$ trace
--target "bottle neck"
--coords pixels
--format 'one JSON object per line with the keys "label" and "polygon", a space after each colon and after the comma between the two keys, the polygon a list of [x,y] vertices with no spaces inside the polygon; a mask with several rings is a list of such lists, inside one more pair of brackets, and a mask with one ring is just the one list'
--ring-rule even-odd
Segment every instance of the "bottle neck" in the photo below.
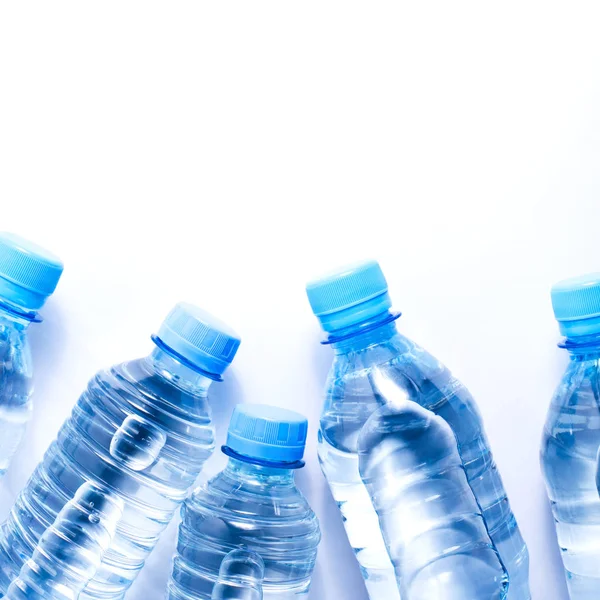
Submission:
{"label": "bottle neck", "polygon": [[272,485],[287,485],[294,484],[294,470],[278,467],[272,467],[239,460],[235,458],[230,457],[226,468],[226,472],[231,475],[254,481],[263,485],[266,483]]}
{"label": "bottle neck", "polygon": [[359,323],[357,323],[343,329],[332,331],[325,343],[331,344],[337,354],[344,354],[359,351],[378,344],[385,343],[397,334],[396,320],[400,317],[400,313],[394,313],[388,310]]}
{"label": "bottle neck", "polygon": [[9,321],[22,330],[27,329],[32,322],[39,322],[41,321],[36,312],[25,309],[4,299],[0,298],[0,320]]}
{"label": "bottle neck", "polygon": [[156,372],[173,384],[191,391],[194,393],[205,395],[209,387],[214,380],[193,369],[188,365],[182,363],[173,355],[164,349],[156,347],[149,357]]}
{"label": "bottle neck", "polygon": [[577,360],[600,359],[600,333],[595,334],[578,336],[570,336],[565,338],[559,343],[559,347],[566,349],[569,353],[572,360]]}

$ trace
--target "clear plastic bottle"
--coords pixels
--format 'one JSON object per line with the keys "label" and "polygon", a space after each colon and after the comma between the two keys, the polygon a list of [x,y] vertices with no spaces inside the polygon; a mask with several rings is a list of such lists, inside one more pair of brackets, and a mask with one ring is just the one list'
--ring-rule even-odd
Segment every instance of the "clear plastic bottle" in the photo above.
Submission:
{"label": "clear plastic bottle", "polygon": [[169,600],[210,600],[224,557],[233,549],[240,548],[259,553],[265,564],[263,591],[265,600],[298,600],[307,598],[321,533],[316,516],[295,484],[294,469],[301,468],[308,425],[305,418],[292,411],[264,405],[237,405],[232,417],[226,445],[222,449],[230,458],[225,470],[196,490],[184,504],[177,548],[169,590]]}
{"label": "clear plastic bottle", "polygon": [[600,498],[596,482],[600,444],[600,273],[567,280],[556,284],[552,290],[553,307],[561,332],[565,337],[560,346],[568,351],[569,363],[552,400],[544,430],[541,451],[541,463],[553,512],[571,600],[596,600],[600,595]]}
{"label": "clear plastic bottle", "polygon": [[264,577],[264,563],[258,554],[242,549],[236,549],[227,554],[221,565],[218,578],[212,594],[211,600],[263,600],[262,584]]}
{"label": "clear plastic bottle", "polygon": [[380,530],[377,515],[360,476],[357,444],[360,431],[372,413],[394,399],[400,389],[412,400],[445,419],[451,427],[459,443],[459,450],[471,488],[482,510],[487,528],[510,578],[508,600],[529,600],[528,552],[512,512],[488,443],[481,418],[472,396],[444,365],[399,332],[395,322],[399,315],[392,312],[386,280],[377,262],[368,260],[308,284],[307,291],[312,308],[328,335],[327,344],[331,344],[335,354],[328,380],[319,436],[319,455],[322,468],[343,517],[349,540],[355,551],[371,600],[399,600],[399,595],[393,566]]}
{"label": "clear plastic bottle", "polygon": [[25,562],[17,579],[12,582],[5,597],[8,600],[75,600],[97,571],[112,540],[123,511],[123,502],[120,497],[97,487],[87,481],[79,488],[74,497],[60,512],[53,525],[48,528],[41,538],[32,558]]}
{"label": "clear plastic bottle", "polygon": [[359,462],[361,475],[379,518],[379,524],[395,570],[401,600],[505,600],[508,588],[508,577],[489,535],[481,512],[467,479],[453,432],[445,420],[410,400],[404,400],[381,408],[371,415],[361,432],[359,439]]}
{"label": "clear plastic bottle", "polygon": [[37,313],[50,295],[54,292],[63,270],[62,262],[43,248],[13,234],[0,233],[0,478],[4,475],[23,438],[27,424],[32,414],[32,368],[28,335],[28,327],[30,323],[41,321]]}
{"label": "clear plastic bottle", "polygon": [[18,574],[24,561],[31,556],[41,536],[79,487],[87,480],[123,499],[125,510],[113,542],[95,576],[86,587],[81,598],[121,599],[134,580],[160,535],[194,484],[206,460],[214,450],[214,435],[207,393],[211,382],[221,380],[221,375],[232,360],[239,345],[239,337],[225,325],[204,312],[188,304],[179,304],[171,312],[154,338],[155,348],[149,356],[100,371],[90,382],[40,464],[19,496],[0,532],[0,593],[5,593],[10,583]]}

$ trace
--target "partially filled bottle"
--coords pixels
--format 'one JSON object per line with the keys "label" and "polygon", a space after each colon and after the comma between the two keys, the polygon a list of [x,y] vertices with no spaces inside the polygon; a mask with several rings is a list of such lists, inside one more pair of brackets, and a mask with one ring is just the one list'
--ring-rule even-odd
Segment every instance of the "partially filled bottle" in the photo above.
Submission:
{"label": "partially filled bottle", "polygon": [[568,352],[569,363],[551,402],[543,435],[541,451],[541,463],[553,512],[571,600],[594,600],[600,597],[600,499],[597,483],[598,461],[600,446],[600,273],[561,281],[552,288],[552,303],[563,339],[559,346]]}
{"label": "partially filled bottle", "polygon": [[258,554],[242,549],[231,550],[222,561],[217,581],[210,600],[263,600],[262,585],[264,577],[264,563]]}
{"label": "partially filled bottle", "polygon": [[392,312],[387,283],[377,261],[367,261],[346,268],[308,284],[307,291],[312,308],[328,335],[326,342],[334,348],[334,360],[328,379],[319,435],[319,455],[322,468],[343,517],[348,537],[358,559],[371,600],[399,600],[400,596],[393,566],[380,528],[377,514],[359,471],[358,442],[361,429],[375,411],[393,401],[399,392],[443,418],[454,432],[470,486],[482,511],[487,530],[510,577],[508,600],[529,600],[528,552],[512,512],[488,443],[481,418],[472,396],[444,365],[399,332],[395,323],[400,314]]}
{"label": "partially filled bottle", "polygon": [[100,567],[105,552],[110,546],[123,510],[123,500],[119,497],[86,481],[77,491],[74,498],[61,510],[56,520],[42,536],[32,558],[25,562],[17,579],[12,582],[5,597],[8,600],[75,600]]}
{"label": "partially filled bottle", "polygon": [[359,438],[360,472],[379,518],[379,524],[395,570],[401,600],[505,600],[508,589],[508,577],[487,530],[483,516],[468,481],[458,450],[455,436],[445,420],[399,394],[398,401],[382,407],[372,414],[363,428]]}
{"label": "partially filled bottle", "polygon": [[298,600],[307,598],[320,540],[320,530],[316,516],[295,484],[294,471],[302,467],[308,424],[303,416],[290,410],[264,405],[246,404],[237,406],[233,414],[223,452],[230,457],[227,467],[207,483],[196,490],[184,504],[177,548],[168,595],[171,600],[210,600],[225,556],[236,548],[258,553],[264,562],[263,596],[265,600]]}
{"label": "partially filled bottle", "polygon": [[214,450],[214,434],[207,392],[211,384],[222,379],[221,375],[232,361],[240,343],[239,337],[227,326],[205,312],[189,304],[181,303],[173,309],[153,339],[155,347],[149,356],[100,371],[90,382],[40,464],[19,496],[0,532],[0,594],[6,591],[26,560],[31,556],[41,536],[83,483],[87,481],[123,499],[124,511],[115,536],[96,574],[83,591],[81,599],[116,599],[124,596],[162,532],[192,487],[206,460]]}
{"label": "partially filled bottle", "polygon": [[33,388],[33,376],[28,333],[29,324],[42,321],[37,311],[42,308],[49,296],[54,292],[63,270],[63,263],[48,251],[14,234],[0,232],[0,478],[4,475],[21,442],[32,413],[31,395]]}

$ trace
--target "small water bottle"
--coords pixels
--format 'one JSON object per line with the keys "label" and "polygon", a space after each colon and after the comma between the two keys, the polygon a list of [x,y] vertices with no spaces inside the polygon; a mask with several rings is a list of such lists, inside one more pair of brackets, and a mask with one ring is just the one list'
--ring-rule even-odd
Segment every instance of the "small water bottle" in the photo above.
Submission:
{"label": "small water bottle", "polygon": [[265,565],[263,592],[265,600],[298,600],[307,598],[320,540],[318,519],[294,482],[294,471],[304,465],[302,459],[305,447],[308,424],[304,417],[292,411],[265,405],[243,404],[235,408],[228,431],[227,444],[222,450],[230,459],[224,471],[196,490],[184,504],[176,554],[168,592],[170,600],[210,600],[223,559],[231,550],[240,548],[259,553]]}
{"label": "small water bottle", "polygon": [[94,376],[19,497],[0,531],[0,594],[6,591],[26,560],[31,557],[41,536],[81,485],[87,481],[120,497],[124,505],[124,512],[113,541],[95,575],[82,592],[81,599],[121,599],[134,580],[174,513],[191,490],[205,462],[214,450],[214,436],[208,392],[211,383],[222,380],[222,374],[234,358],[240,342],[239,337],[227,326],[207,313],[187,303],[180,303],[173,309],[153,338],[154,348],[149,356],[117,365]]}
{"label": "small water bottle", "polygon": [[571,600],[595,600],[600,597],[600,498],[597,485],[598,457],[600,446],[600,273],[561,281],[553,287],[551,295],[555,315],[564,338],[559,345],[568,352],[569,362],[551,402],[543,434],[541,453],[541,463],[552,508]]}
{"label": "small water bottle", "polygon": [[0,478],[4,475],[21,442],[32,413],[31,395],[32,391],[32,368],[29,343],[27,335],[29,324],[42,321],[37,312],[42,307],[49,296],[54,292],[63,270],[62,262],[46,250],[24,239],[10,233],[0,233]]}
{"label": "small water bottle", "polygon": [[446,421],[412,401],[406,400],[380,408],[372,414],[363,428],[359,438],[360,472],[379,518],[380,527],[394,567],[401,600],[505,600],[508,588],[508,577],[487,530],[482,514],[468,481],[458,450],[455,436]]}
{"label": "small water bottle", "polygon": [[443,418],[450,426],[458,441],[459,450],[470,486],[480,507],[491,538],[510,577],[509,600],[530,600],[528,551],[513,514],[487,439],[480,414],[472,396],[443,364],[401,333],[397,326],[398,313],[392,311],[387,283],[379,264],[373,260],[347,267],[308,284],[307,291],[312,308],[328,336],[325,343],[333,347],[333,364],[328,378],[319,434],[319,454],[321,466],[342,515],[349,540],[358,560],[371,600],[400,600],[395,571],[379,525],[378,517],[359,471],[358,439],[362,428],[373,413],[394,399],[399,389],[409,398]]}
{"label": "small water bottle", "polygon": [[120,497],[87,482],[80,487],[72,500],[65,505],[52,525],[45,532],[31,558],[25,562],[17,579],[12,582],[5,597],[8,600],[75,600],[99,568],[105,553],[111,543],[123,511],[123,502]]}
{"label": "small water bottle", "polygon": [[211,600],[263,600],[262,584],[264,577],[264,563],[258,554],[242,549],[231,550],[223,560],[221,565],[217,582],[213,590]]}

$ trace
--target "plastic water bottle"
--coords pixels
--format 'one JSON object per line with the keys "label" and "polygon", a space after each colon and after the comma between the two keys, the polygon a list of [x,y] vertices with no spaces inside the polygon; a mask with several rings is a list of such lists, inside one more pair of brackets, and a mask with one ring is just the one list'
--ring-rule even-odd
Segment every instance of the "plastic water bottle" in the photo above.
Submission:
{"label": "plastic water bottle", "polygon": [[552,289],[553,307],[561,332],[565,337],[560,346],[568,351],[569,363],[551,403],[542,440],[541,463],[554,516],[571,600],[596,600],[600,595],[600,498],[597,486],[598,456],[600,445],[600,273],[559,282]]}
{"label": "plastic water bottle", "polygon": [[125,508],[113,542],[96,574],[83,591],[82,599],[120,599],[132,583],[175,511],[187,496],[214,447],[214,435],[207,393],[211,382],[221,380],[221,375],[233,358],[241,341],[226,325],[189,304],[179,304],[171,312],[154,338],[155,348],[149,356],[122,364],[98,373],[91,381],[18,499],[0,531],[0,593],[4,593],[27,559],[31,556],[41,536],[81,485],[87,480],[121,497]]}
{"label": "plastic water bottle", "polygon": [[264,576],[264,563],[258,554],[242,549],[232,550],[224,559],[220,568],[218,579],[213,591],[211,600],[263,600],[262,584]]}
{"label": "plastic water bottle", "polygon": [[102,561],[104,554],[110,545],[123,512],[123,502],[121,498],[88,482],[80,487],[71,501],[62,509],[53,525],[44,533],[32,557],[24,564],[18,577],[10,586],[6,595],[6,600],[75,600],[97,571]]}
{"label": "plastic water bottle", "polygon": [[231,550],[240,548],[259,553],[265,564],[263,591],[265,600],[298,600],[307,598],[320,540],[320,531],[316,516],[294,482],[294,470],[303,466],[302,459],[305,447],[308,424],[303,416],[289,410],[263,405],[238,405],[233,414],[223,452],[229,456],[228,466],[222,472],[195,491],[182,507],[182,520],[169,590],[169,600],[210,600],[223,559]]}
{"label": "plastic water bottle", "polygon": [[27,333],[29,324],[41,321],[37,312],[54,291],[62,273],[63,266],[60,260],[42,248],[13,234],[0,233],[0,478],[4,475],[23,438],[27,424],[32,414],[32,368],[29,343]]}
{"label": "plastic water bottle", "polygon": [[380,408],[368,419],[359,437],[359,462],[361,475],[377,512],[382,533],[395,569],[401,600],[504,600],[508,590],[508,577],[489,535],[480,509],[468,481],[458,450],[455,436],[447,422],[414,402],[404,399],[400,390],[398,401]]}
{"label": "plastic water bottle", "polygon": [[470,486],[483,513],[487,528],[510,578],[509,600],[529,600],[528,567],[528,552],[512,512],[483,428],[482,420],[471,395],[444,365],[399,332],[395,322],[399,314],[392,312],[387,283],[378,263],[368,260],[308,284],[307,291],[312,308],[328,335],[327,343],[333,346],[334,360],[328,380],[319,436],[319,455],[322,468],[342,514],[349,540],[359,561],[371,600],[399,600],[394,568],[380,530],[377,514],[359,473],[358,436],[367,419],[401,389],[414,401],[445,419],[454,432]]}

